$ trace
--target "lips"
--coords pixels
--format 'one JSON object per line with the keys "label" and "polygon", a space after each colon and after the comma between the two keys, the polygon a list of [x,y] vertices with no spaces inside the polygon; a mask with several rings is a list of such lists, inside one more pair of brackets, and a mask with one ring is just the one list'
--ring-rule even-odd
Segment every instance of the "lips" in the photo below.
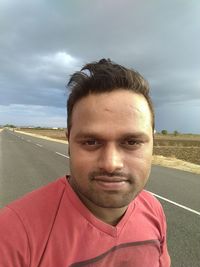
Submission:
{"label": "lips", "polygon": [[128,180],[126,178],[122,177],[113,177],[101,176],[97,176],[96,178],[95,176],[93,181],[100,187],[105,190],[118,190],[122,189],[127,186],[128,182]]}
{"label": "lips", "polygon": [[99,181],[111,183],[126,182],[128,182],[128,179],[126,178],[121,177],[117,177],[101,176],[96,176],[95,175],[94,180]]}

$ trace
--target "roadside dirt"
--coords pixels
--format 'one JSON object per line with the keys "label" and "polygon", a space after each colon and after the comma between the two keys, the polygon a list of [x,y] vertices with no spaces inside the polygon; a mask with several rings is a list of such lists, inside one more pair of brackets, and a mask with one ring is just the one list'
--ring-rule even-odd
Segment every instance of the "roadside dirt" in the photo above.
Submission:
{"label": "roadside dirt", "polygon": [[62,140],[58,139],[49,137],[42,135],[31,133],[20,131],[16,130],[15,132],[17,132],[28,135],[36,137],[43,139],[49,140],[61,143],[67,144],[69,142]]}
{"label": "roadside dirt", "polygon": [[178,159],[171,157],[166,157],[159,155],[153,155],[153,159],[152,163],[155,165],[158,165],[166,167],[173,168],[177,169],[194,173],[199,174],[200,174],[200,165],[195,164]]}

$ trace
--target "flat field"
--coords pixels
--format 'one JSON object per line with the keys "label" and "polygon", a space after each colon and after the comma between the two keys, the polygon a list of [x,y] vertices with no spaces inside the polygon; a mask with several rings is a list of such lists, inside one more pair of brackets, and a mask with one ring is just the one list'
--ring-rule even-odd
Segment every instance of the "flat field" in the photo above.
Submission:
{"label": "flat field", "polygon": [[[159,155],[176,159],[178,159],[196,164],[200,165],[200,135],[186,134],[179,134],[176,136],[168,134],[168,135],[157,134],[155,135],[154,144],[154,155]],[[66,140],[66,129],[35,129],[23,128],[22,131],[34,134],[45,136],[56,139],[62,140]]]}
{"label": "flat field", "polygon": [[176,136],[170,134],[166,135],[157,134],[155,135],[154,144],[154,155],[162,155],[162,156],[174,158],[179,159],[196,164],[200,165],[200,135],[184,134],[180,134]]}

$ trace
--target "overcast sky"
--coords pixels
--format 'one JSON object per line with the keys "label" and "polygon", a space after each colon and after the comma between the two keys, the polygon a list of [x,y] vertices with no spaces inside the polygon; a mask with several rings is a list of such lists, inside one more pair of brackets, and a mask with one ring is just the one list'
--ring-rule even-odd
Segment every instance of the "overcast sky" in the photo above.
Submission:
{"label": "overcast sky", "polygon": [[110,58],[116,62],[135,69],[141,73],[150,83],[152,96],[156,111],[156,127],[157,131],[164,129],[188,133],[200,133],[200,0],[95,0],[73,0],[69,1],[63,0],[0,0],[0,124],[30,125],[41,126],[66,127],[66,102],[67,94],[65,86],[70,75],[84,64],[102,58]]}

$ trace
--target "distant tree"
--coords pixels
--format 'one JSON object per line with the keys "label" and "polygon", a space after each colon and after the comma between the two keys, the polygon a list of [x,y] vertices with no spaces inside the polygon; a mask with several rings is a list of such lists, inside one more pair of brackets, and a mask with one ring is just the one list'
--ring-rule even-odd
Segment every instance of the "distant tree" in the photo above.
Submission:
{"label": "distant tree", "polygon": [[4,126],[4,127],[15,128],[16,128],[16,126],[11,124],[7,124],[5,125]]}
{"label": "distant tree", "polygon": [[173,133],[174,136],[177,136],[179,133],[176,129]]}
{"label": "distant tree", "polygon": [[161,132],[163,135],[167,135],[168,133],[168,131],[166,130],[162,130]]}

